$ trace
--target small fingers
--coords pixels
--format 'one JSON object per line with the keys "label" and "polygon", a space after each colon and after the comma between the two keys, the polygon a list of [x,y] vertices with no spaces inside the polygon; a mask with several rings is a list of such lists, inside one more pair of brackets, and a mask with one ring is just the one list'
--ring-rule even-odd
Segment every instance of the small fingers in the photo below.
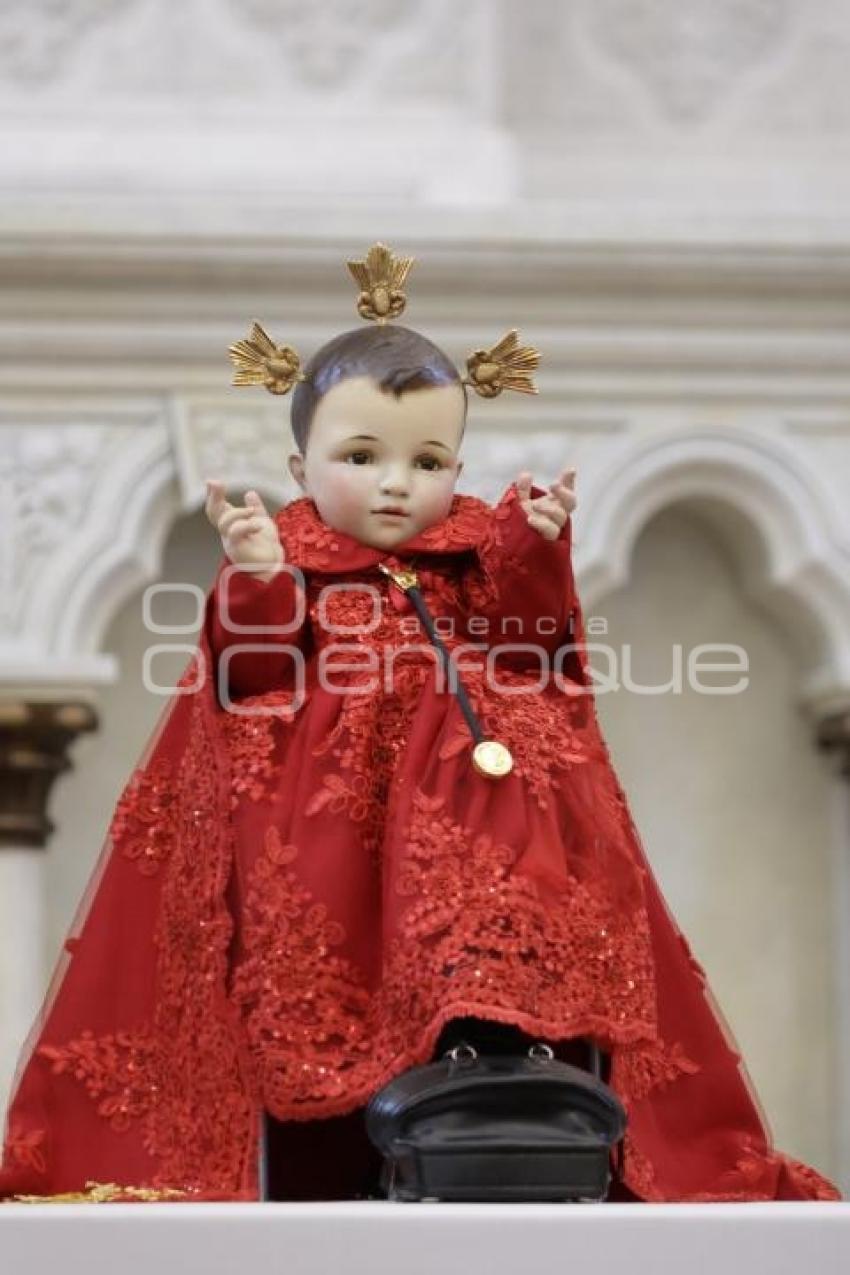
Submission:
{"label": "small fingers", "polygon": [[573,466],[563,469],[551,486],[550,490],[557,486],[565,486],[571,489],[575,487],[576,470]]}
{"label": "small fingers", "polygon": [[216,479],[206,479],[207,497],[205,504],[205,514],[216,527],[222,514],[230,507],[226,499],[224,484]]}
{"label": "small fingers", "polygon": [[575,491],[576,470],[573,466],[562,470],[558,477],[552,484],[549,490],[553,491],[559,488],[565,488],[573,492]]}
{"label": "small fingers", "polygon": [[528,517],[528,522],[531,527],[546,539],[553,540],[557,539],[560,533],[561,527],[553,519],[546,515],[538,513],[531,513]]}
{"label": "small fingers", "polygon": [[218,524],[218,530],[222,536],[229,535],[235,523],[241,519],[252,518],[265,518],[266,515],[250,507],[231,506],[220,517]]}
{"label": "small fingers", "polygon": [[245,497],[246,506],[263,514],[268,515],[261,497],[258,492],[252,489],[246,492]]}
{"label": "small fingers", "polygon": [[561,508],[570,514],[576,506],[577,501],[574,491],[569,487],[565,485],[555,483],[551,490],[554,497],[558,502]]}
{"label": "small fingers", "polygon": [[563,500],[556,496],[544,496],[533,502],[532,511],[536,514],[541,514],[556,521],[561,527],[566,520],[568,513]]}
{"label": "small fingers", "polygon": [[230,523],[227,537],[231,543],[239,543],[244,539],[262,529],[265,520],[254,517],[243,517],[238,517]]}
{"label": "small fingers", "polygon": [[516,480],[515,485],[518,497],[521,501],[529,500],[533,481],[530,471],[522,471]]}
{"label": "small fingers", "polygon": [[206,479],[207,495],[205,506],[205,514],[222,536],[229,534],[237,520],[247,517],[269,518],[268,513],[259,494],[253,489],[245,493],[245,506],[234,505],[226,500],[224,484],[218,480]]}

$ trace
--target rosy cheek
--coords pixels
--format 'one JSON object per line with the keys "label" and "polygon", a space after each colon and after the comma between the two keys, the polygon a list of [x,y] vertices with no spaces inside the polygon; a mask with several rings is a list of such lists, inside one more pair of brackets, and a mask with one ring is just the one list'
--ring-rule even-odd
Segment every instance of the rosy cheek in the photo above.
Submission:
{"label": "rosy cheek", "polygon": [[439,489],[433,493],[432,503],[432,510],[439,516],[444,516],[451,504],[454,493],[452,481],[447,481],[439,485]]}
{"label": "rosy cheek", "polygon": [[344,512],[355,511],[362,505],[362,486],[361,475],[354,471],[354,466],[346,467],[342,466],[333,470],[327,477],[324,487],[327,498],[332,501],[336,508]]}

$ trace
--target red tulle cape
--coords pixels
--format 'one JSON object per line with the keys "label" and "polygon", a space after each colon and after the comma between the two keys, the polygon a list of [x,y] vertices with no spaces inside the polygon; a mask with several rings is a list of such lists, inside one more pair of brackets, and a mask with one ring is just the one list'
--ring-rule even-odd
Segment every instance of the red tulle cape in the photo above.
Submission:
{"label": "red tulle cape", "polygon": [[[281,640],[303,655],[307,695],[297,704],[291,653],[275,651],[266,636],[226,636],[217,612],[222,578],[210,592],[198,647],[125,788],[42,1007],[21,1055],[6,1123],[0,1194],[46,1197],[104,1182],[115,1197],[256,1200],[261,1110],[283,1121],[310,1121],[351,1112],[398,1072],[430,1059],[444,1023],[464,1014],[508,1022],[549,1041],[592,1040],[610,1057],[610,1082],[627,1109],[628,1127],[617,1168],[619,1182],[639,1201],[838,1200],[838,1189],[814,1169],[776,1150],[735,1041],[653,877],[598,727],[583,644],[584,625],[571,571],[569,525],[555,543],[529,530],[512,487],[494,509],[473,497],[456,496],[448,519],[387,555],[328,529],[306,497],[276,515],[288,562],[302,571],[303,589],[289,577],[267,586],[236,572],[232,610],[242,624],[294,604],[300,587],[306,616]],[[350,657],[338,677],[358,694],[336,695],[315,677],[327,620],[360,629],[361,654],[383,655],[411,618],[410,602],[377,567],[415,564],[431,614],[454,616],[460,627],[445,639],[451,649],[469,640],[468,615],[521,611],[525,625],[546,609],[577,646],[558,685],[506,656],[500,676],[514,694],[493,694],[485,674],[486,651],[469,651],[460,673],[486,734],[510,746],[515,770],[500,781],[477,775],[470,763],[470,735],[454,695],[440,688],[429,642],[396,665],[391,687],[363,693],[364,670]],[[263,716],[224,711],[220,668],[229,641],[258,644],[229,664],[234,702]],[[360,583],[380,594],[377,626],[370,598],[349,587],[319,598],[322,586]]]}

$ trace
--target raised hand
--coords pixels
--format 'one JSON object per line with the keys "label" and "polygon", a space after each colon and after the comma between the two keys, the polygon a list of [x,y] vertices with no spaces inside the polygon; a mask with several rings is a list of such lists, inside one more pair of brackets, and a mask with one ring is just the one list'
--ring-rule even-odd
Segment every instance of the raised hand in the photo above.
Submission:
{"label": "raised hand", "polygon": [[217,480],[206,479],[207,494],[205,514],[220,535],[224,552],[234,564],[264,564],[266,569],[251,573],[261,580],[268,580],[275,574],[277,567],[286,560],[276,525],[266,509],[259,494],[252,490],[245,493],[245,506],[234,505],[226,500],[224,484]]}
{"label": "raised hand", "polygon": [[557,480],[550,485],[546,495],[532,498],[530,494],[533,483],[532,476],[528,471],[522,471],[515,484],[519,502],[525,513],[530,526],[546,539],[556,540],[577,503],[574,490],[576,469],[570,468],[562,471]]}

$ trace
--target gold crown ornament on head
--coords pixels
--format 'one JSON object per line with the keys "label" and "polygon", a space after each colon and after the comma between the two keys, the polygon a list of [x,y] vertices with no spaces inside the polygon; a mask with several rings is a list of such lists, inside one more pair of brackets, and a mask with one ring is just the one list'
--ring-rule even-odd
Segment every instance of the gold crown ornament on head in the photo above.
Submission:
{"label": "gold crown ornament on head", "polygon": [[[416,258],[397,256],[380,241],[370,248],[364,260],[348,260],[347,265],[360,290],[357,300],[358,313],[365,319],[384,324],[402,314],[407,304],[403,287]],[[504,390],[537,394],[531,375],[539,363],[540,355],[532,346],[520,346],[517,329],[511,329],[492,348],[475,350],[466,360],[467,376],[460,379],[483,398],[494,398]],[[248,338],[232,344],[228,351],[235,368],[233,386],[261,385],[275,395],[286,395],[297,382],[306,380],[298,353],[289,345],[277,346],[260,324],[255,322]]]}

